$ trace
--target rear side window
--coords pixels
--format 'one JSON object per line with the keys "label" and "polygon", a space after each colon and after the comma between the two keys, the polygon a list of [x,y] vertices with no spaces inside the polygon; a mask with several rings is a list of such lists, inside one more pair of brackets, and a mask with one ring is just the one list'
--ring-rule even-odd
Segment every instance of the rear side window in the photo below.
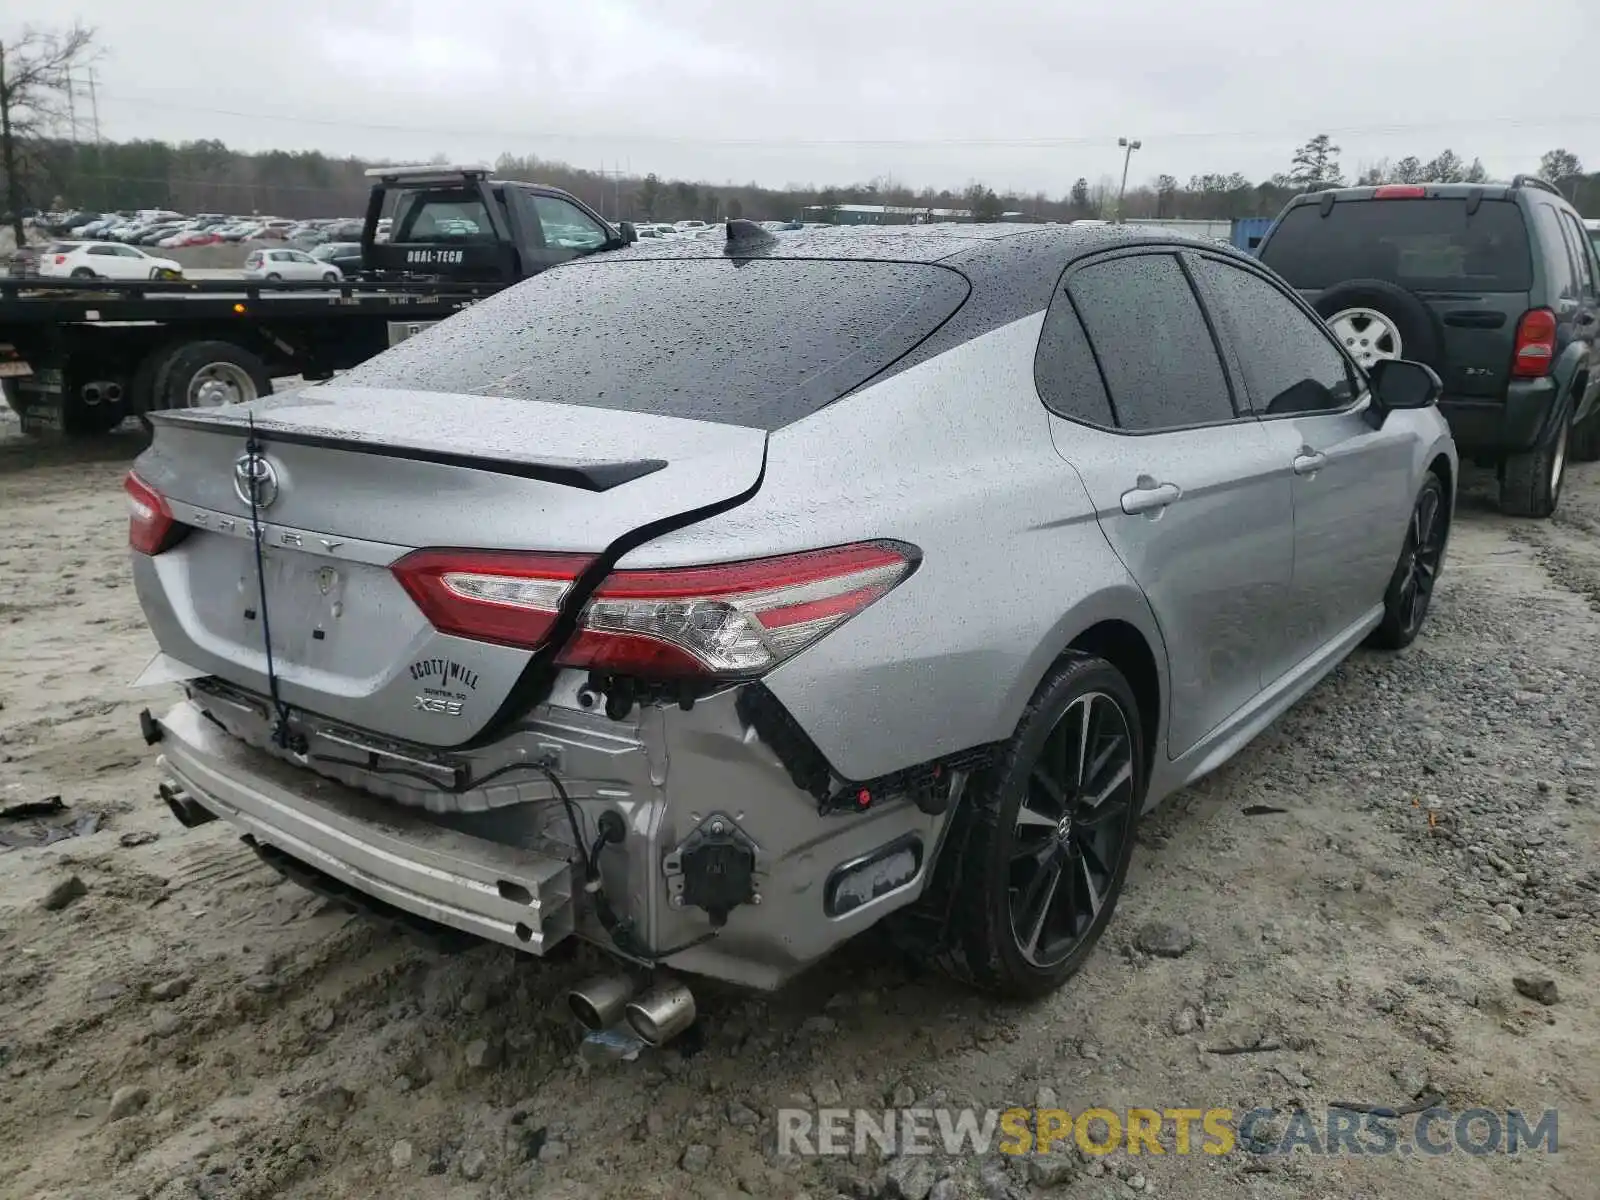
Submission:
{"label": "rear side window", "polygon": [[963,274],[936,265],[862,261],[671,259],[630,261],[592,261],[551,269],[483,301],[345,373],[340,385],[488,395],[647,413],[773,430],[801,419],[848,392],[907,354],[961,307],[970,288]]}
{"label": "rear side window", "polygon": [[1550,291],[1556,298],[1574,299],[1578,297],[1577,264],[1562,229],[1558,210],[1548,203],[1540,202],[1533,206],[1534,216],[1545,256],[1546,265],[1550,275]]}
{"label": "rear side window", "polygon": [[1316,204],[1299,205],[1287,211],[1261,250],[1260,259],[1298,289],[1324,289],[1355,278],[1374,278],[1419,290],[1521,292],[1530,290],[1533,278],[1528,236],[1520,209],[1511,201],[1484,200],[1470,217],[1465,198],[1337,201],[1325,218]]}
{"label": "rear side window", "polygon": [[1067,287],[1103,372],[1118,426],[1129,431],[1150,431],[1223,422],[1235,418],[1230,392],[1210,331],[1187,278],[1175,257],[1165,253],[1117,258],[1091,264],[1072,275]]}
{"label": "rear side window", "polygon": [[1570,213],[1562,212],[1560,216],[1562,225],[1577,272],[1578,278],[1586,294],[1594,295],[1596,283],[1589,241],[1582,228]]}
{"label": "rear side window", "polygon": [[1098,426],[1110,426],[1115,424],[1104,382],[1080,320],[1066,291],[1058,292],[1045,318],[1035,361],[1035,380],[1037,389],[1046,407],[1060,416]]}

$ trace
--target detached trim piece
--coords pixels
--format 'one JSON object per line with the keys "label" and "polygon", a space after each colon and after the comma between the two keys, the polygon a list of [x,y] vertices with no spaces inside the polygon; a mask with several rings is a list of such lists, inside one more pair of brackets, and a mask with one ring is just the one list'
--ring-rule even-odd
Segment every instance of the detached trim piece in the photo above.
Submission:
{"label": "detached trim piece", "polygon": [[[257,424],[254,433],[259,442],[305,446],[389,458],[437,464],[562,485],[598,493],[610,490],[666,468],[667,460],[647,459],[587,463],[575,462],[525,462],[485,456],[460,454],[426,448],[365,441],[356,438],[275,429]],[[178,426],[190,430],[239,436],[248,432],[245,424],[165,410],[147,414],[154,424]]]}

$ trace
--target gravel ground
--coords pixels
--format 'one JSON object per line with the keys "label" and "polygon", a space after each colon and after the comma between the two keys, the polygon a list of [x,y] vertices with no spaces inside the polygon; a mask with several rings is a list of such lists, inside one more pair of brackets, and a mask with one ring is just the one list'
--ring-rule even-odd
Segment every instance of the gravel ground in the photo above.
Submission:
{"label": "gravel ground", "polygon": [[[185,832],[160,807],[136,712],[165,698],[126,689],[153,649],[127,578],[119,478],[137,443],[128,433],[82,448],[30,446],[0,423],[0,805],[60,795],[67,809],[32,821],[0,821],[0,838],[53,827],[77,836],[0,852],[0,1196],[61,1198],[566,1197],[1130,1197],[1593,1197],[1599,1172],[1600,754],[1593,739],[1600,706],[1600,466],[1574,467],[1560,516],[1548,523],[1506,521],[1492,511],[1492,479],[1468,475],[1445,579],[1424,637],[1399,657],[1361,651],[1234,761],[1147,820],[1118,919],[1080,977],[1053,998],[1030,1006],[997,1005],[914,969],[868,938],[774,997],[704,991],[700,1025],[674,1048],[612,1063],[582,1053],[561,989],[598,963],[588,950],[542,964],[491,947],[439,958],[335,911],[271,873],[220,824]],[[1090,1156],[799,1160],[773,1154],[776,1109],[816,1105],[1139,1106],[1323,1111],[1331,1101],[1402,1105],[1430,1093],[1452,1108],[1560,1109],[1559,1154],[1433,1157]]]}

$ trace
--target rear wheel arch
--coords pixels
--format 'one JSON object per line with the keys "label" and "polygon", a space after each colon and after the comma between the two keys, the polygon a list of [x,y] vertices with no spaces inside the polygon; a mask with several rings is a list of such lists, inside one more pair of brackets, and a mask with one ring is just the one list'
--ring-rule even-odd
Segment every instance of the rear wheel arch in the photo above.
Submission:
{"label": "rear wheel arch", "polygon": [[1145,777],[1148,781],[1154,765],[1155,748],[1161,741],[1163,706],[1162,675],[1157,664],[1156,654],[1149,641],[1137,627],[1127,621],[1113,618],[1097,622],[1072,639],[1067,648],[1052,664],[1052,669],[1069,655],[1090,655],[1103,659],[1117,669],[1128,683],[1136,700],[1143,733],[1143,750]]}

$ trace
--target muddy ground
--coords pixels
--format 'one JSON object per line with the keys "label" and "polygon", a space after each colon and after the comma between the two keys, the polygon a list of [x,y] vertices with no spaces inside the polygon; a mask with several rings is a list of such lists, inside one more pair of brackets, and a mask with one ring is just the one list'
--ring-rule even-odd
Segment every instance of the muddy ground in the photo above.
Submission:
{"label": "muddy ground", "polygon": [[[1118,919],[1083,974],[1050,1001],[998,1006],[861,944],[771,998],[703,992],[700,1028],[680,1045],[627,1062],[589,1063],[561,1000],[563,986],[596,965],[589,953],[543,964],[491,947],[442,958],[342,914],[276,876],[220,824],[185,832],[160,805],[136,713],[167,698],[127,690],[153,649],[128,579],[120,477],[135,446],[127,434],[90,449],[35,448],[0,427],[0,805],[60,795],[66,810],[0,825],[11,841],[77,832],[46,846],[0,849],[0,1195],[7,1197],[328,1197],[843,1196],[1282,1197],[1594,1197],[1600,1172],[1600,750],[1600,466],[1575,467],[1560,515],[1546,524],[1498,517],[1488,476],[1469,473],[1442,589],[1424,638],[1397,658],[1361,651],[1222,772],[1178,796],[1146,824]],[[801,1161],[772,1154],[775,1109],[822,1104],[1141,1106],[1310,1109],[1318,1120],[1330,1102],[1400,1105],[1433,1095],[1450,1108],[1560,1110],[1557,1154],[1349,1157],[1224,1155],[953,1159]],[[1559,995],[1548,1006],[1518,993],[1513,976],[1549,976]],[[1139,949],[1152,922],[1179,927],[1168,958]],[[1215,1054],[1260,1042],[1280,1049]]]}

